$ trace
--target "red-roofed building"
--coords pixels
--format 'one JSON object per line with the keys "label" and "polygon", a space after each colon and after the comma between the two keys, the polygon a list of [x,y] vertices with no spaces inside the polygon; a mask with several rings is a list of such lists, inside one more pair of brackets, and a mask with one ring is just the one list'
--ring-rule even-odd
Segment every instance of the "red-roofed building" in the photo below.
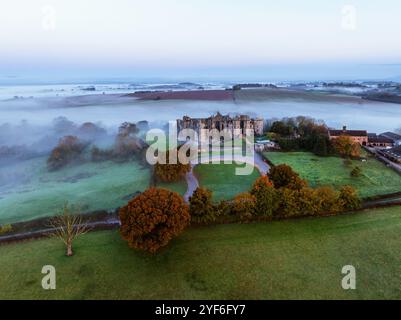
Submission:
{"label": "red-roofed building", "polygon": [[330,140],[336,139],[342,136],[349,136],[353,141],[358,143],[363,146],[366,146],[368,143],[368,134],[366,130],[347,130],[346,125],[345,127],[344,125],[343,130],[329,130],[329,132],[328,132]]}

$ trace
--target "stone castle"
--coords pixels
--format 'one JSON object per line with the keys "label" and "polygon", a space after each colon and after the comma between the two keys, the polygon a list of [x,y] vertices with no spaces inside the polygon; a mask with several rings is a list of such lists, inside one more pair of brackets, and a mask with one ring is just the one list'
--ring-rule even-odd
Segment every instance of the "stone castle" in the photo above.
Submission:
{"label": "stone castle", "polygon": [[221,115],[218,111],[218,113],[210,117],[206,118],[191,118],[185,115],[182,120],[180,119],[177,120],[177,127],[179,131],[186,129],[190,129],[194,130],[199,134],[201,129],[205,129],[209,130],[216,129],[220,131],[224,130],[228,130],[234,133],[233,129],[237,129],[242,134],[246,134],[246,130],[253,130],[255,136],[259,136],[263,135],[264,120],[260,118],[253,119],[246,115],[240,115],[232,117],[228,115]]}

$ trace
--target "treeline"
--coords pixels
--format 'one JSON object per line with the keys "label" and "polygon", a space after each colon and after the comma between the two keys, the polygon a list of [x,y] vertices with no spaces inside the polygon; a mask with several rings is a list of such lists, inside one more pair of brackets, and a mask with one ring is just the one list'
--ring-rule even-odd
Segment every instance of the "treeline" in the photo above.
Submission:
{"label": "treeline", "polygon": [[284,151],[298,151],[303,150],[312,152],[320,156],[327,156],[336,152],[328,137],[328,129],[323,121],[318,121],[312,118],[300,116],[297,117],[286,118],[268,123],[267,129],[271,138],[277,141],[280,147]]}
{"label": "treeline", "polygon": [[[138,137],[139,130],[137,124],[126,122],[119,127],[118,133],[115,138],[113,145],[109,148],[102,149],[98,147],[90,137],[98,137],[103,129],[92,123],[87,123],[83,125],[86,139],[81,136],[69,135],[65,136],[60,139],[58,144],[51,152],[48,158],[47,163],[48,170],[53,171],[58,170],[68,165],[75,163],[81,163],[88,160],[95,162],[107,161],[110,160],[120,162],[124,162],[134,159],[144,160],[144,151],[147,145],[143,140]],[[92,149],[88,150],[89,146]]]}
{"label": "treeline", "polygon": [[152,253],[167,245],[171,239],[179,235],[190,223],[205,224],[210,224],[218,222],[237,222],[266,221],[293,217],[316,216],[335,214],[360,208],[361,201],[353,187],[345,186],[338,191],[330,187],[325,187],[314,189],[309,187],[306,181],[302,179],[287,164],[273,167],[270,173],[270,177],[264,176],[257,179],[249,191],[238,195],[231,201],[213,202],[213,195],[211,191],[204,188],[198,188],[190,198],[187,205],[179,194],[165,189],[151,188],[136,197],[119,210],[121,225],[121,235],[128,243],[130,247],[151,252]]}
{"label": "treeline", "polygon": [[286,118],[276,121],[271,121],[268,125],[267,129],[268,131],[267,135],[271,138],[277,141],[282,151],[308,151],[320,156],[340,155],[345,158],[360,158],[360,145],[352,140],[349,136],[343,136],[331,141],[328,135],[328,128],[323,121],[318,121],[312,118],[300,116],[298,117],[290,118]]}

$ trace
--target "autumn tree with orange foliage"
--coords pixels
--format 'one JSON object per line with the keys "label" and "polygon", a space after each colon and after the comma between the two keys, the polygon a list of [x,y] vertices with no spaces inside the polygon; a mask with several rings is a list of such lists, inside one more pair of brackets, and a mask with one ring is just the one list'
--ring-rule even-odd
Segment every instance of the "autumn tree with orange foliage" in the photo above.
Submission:
{"label": "autumn tree with orange foliage", "polygon": [[271,168],[269,174],[270,178],[274,185],[274,187],[278,189],[283,187],[295,190],[299,190],[307,186],[307,182],[299,177],[299,174],[294,171],[291,167],[285,164],[280,164],[282,165],[275,166]]}
{"label": "autumn tree with orange foliage", "polygon": [[350,211],[359,209],[361,206],[361,201],[358,195],[358,193],[353,187],[349,186],[343,186],[340,190],[339,200],[342,208],[344,210]]}
{"label": "autumn tree with orange foliage", "polygon": [[155,164],[154,169],[155,178],[160,181],[165,182],[174,182],[178,181],[184,177],[186,173],[190,171],[191,167],[189,163],[185,164],[179,163],[178,158],[176,164],[172,164],[168,163],[169,155],[169,151],[167,151],[165,155],[165,158],[167,163],[164,164],[158,163]]}
{"label": "autumn tree with orange foliage", "polygon": [[233,204],[233,208],[232,209],[235,215],[242,221],[248,221],[252,219],[255,213],[256,209],[256,197],[251,194],[247,192],[239,194],[234,198]]}
{"label": "autumn tree with orange foliage", "polygon": [[359,144],[359,143],[353,141],[351,137],[349,136],[344,135],[337,138],[333,140],[333,142],[334,148],[339,155],[345,158],[359,158],[360,156],[361,148]]}
{"label": "autumn tree with orange foliage", "polygon": [[198,223],[207,223],[215,221],[218,213],[216,206],[212,203],[212,192],[206,188],[198,187],[193,194],[189,199],[190,213],[191,217],[191,221]]}
{"label": "autumn tree with orange foliage", "polygon": [[277,205],[276,196],[276,192],[274,188],[272,183],[267,176],[260,176],[255,182],[250,192],[251,195],[255,197],[255,214],[262,216],[272,216],[273,212]]}
{"label": "autumn tree with orange foliage", "polygon": [[170,240],[182,233],[190,221],[189,207],[179,194],[165,189],[155,188],[151,188],[136,197],[119,210],[119,214],[121,222],[120,232],[124,240],[126,240],[130,247],[154,253],[159,249],[167,245]]}
{"label": "autumn tree with orange foliage", "polygon": [[74,161],[79,159],[79,158],[86,146],[87,145],[83,143],[75,136],[65,136],[60,140],[58,145],[53,149],[47,161],[47,165],[48,169],[52,171],[60,169]]}

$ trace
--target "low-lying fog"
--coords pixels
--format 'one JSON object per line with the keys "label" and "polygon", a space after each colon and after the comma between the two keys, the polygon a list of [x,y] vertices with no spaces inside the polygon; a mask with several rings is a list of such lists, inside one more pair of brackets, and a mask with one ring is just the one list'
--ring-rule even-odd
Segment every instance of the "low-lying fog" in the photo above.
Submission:
{"label": "low-lying fog", "polygon": [[88,127],[82,124],[89,122],[95,124],[91,130],[90,142],[100,147],[106,147],[112,145],[119,125],[124,122],[131,122],[135,123],[145,120],[149,122],[150,127],[163,128],[167,121],[173,121],[185,115],[196,117],[206,117],[217,112],[235,114],[247,114],[254,117],[258,116],[268,119],[298,116],[302,115],[325,121],[328,126],[339,128],[346,124],[350,129],[364,129],[370,132],[379,133],[396,129],[401,127],[401,105],[366,101],[357,99],[353,102],[341,102],[334,99],[329,102],[321,101],[310,101],[299,99],[291,99],[271,100],[263,102],[253,102],[244,100],[235,102],[175,101],[140,101],[133,98],[124,97],[120,94],[92,95],[60,97],[44,97],[0,99],[0,192],[6,190],[12,185],[23,183],[28,179],[29,175],[24,163],[30,159],[47,156],[57,144],[60,138],[66,135],[75,135],[84,140]]}
{"label": "low-lying fog", "polygon": [[319,102],[300,100],[281,100],[261,102],[251,102],[241,101],[240,103],[228,102],[180,101],[139,101],[132,98],[124,98],[119,95],[89,95],[84,97],[31,98],[6,100],[0,101],[0,125],[7,123],[12,126],[19,125],[25,120],[25,126],[29,126],[29,130],[18,130],[18,139],[30,140],[40,134],[41,130],[47,130],[54,119],[63,116],[76,123],[92,122],[99,123],[108,130],[116,130],[117,126],[125,121],[135,122],[145,120],[156,126],[166,121],[171,121],[186,115],[194,117],[206,117],[218,111],[222,113],[235,113],[248,114],[252,116],[260,116],[266,119],[296,116],[302,115],[324,120],[329,127],[339,127],[346,125],[351,129],[363,129],[377,133],[388,131],[401,127],[401,105],[360,100],[355,100],[355,103],[331,102]]}

